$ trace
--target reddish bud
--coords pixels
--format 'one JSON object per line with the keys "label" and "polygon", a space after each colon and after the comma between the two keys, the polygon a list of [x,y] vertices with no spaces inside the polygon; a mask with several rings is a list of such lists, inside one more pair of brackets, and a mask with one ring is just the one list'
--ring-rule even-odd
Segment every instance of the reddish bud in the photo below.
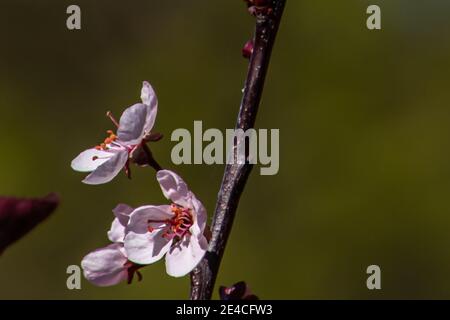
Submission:
{"label": "reddish bud", "polygon": [[252,294],[246,282],[242,281],[237,283],[230,287],[226,287],[222,286],[219,289],[219,293],[221,301],[222,300],[260,300],[259,299],[256,295]]}
{"label": "reddish bud", "polygon": [[248,9],[249,13],[255,16],[262,15],[266,15],[271,14],[272,10],[272,5],[271,0],[243,0],[246,2]]}
{"label": "reddish bud", "polygon": [[264,6],[269,6],[271,1],[272,0],[244,0],[247,4],[247,6],[257,6],[261,7]]}
{"label": "reddish bud", "polygon": [[254,43],[253,40],[248,40],[250,41],[247,41],[242,50],[242,53],[243,57],[249,59],[251,56],[253,52],[254,47]]}

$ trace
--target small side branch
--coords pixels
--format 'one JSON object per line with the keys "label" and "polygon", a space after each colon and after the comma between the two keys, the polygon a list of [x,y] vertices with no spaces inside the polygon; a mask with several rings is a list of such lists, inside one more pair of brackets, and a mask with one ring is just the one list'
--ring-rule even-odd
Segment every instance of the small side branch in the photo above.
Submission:
{"label": "small side branch", "polygon": [[[219,193],[211,228],[212,235],[207,253],[204,258],[191,273],[191,300],[205,300],[211,298],[220,264],[232,226],[239,200],[253,166],[248,163],[245,164],[227,164]],[[271,0],[269,5],[271,9],[256,13],[256,25],[253,50],[250,60],[249,68],[236,125],[236,129],[246,130],[254,127],[257,113],[263,91],[265,79],[268,68],[272,50],[285,5],[286,0]]]}

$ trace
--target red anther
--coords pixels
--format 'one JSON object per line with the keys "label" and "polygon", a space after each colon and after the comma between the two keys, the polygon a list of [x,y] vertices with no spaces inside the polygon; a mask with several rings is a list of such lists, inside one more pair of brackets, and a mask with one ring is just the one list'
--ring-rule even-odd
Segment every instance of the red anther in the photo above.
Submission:
{"label": "red anther", "polygon": [[[193,218],[190,209],[185,208],[177,205],[172,203],[171,207],[171,211],[175,214],[171,219],[164,220],[148,220],[147,223],[164,223],[167,229],[160,236],[169,240],[173,239],[177,237],[181,239],[185,234],[191,234],[189,229],[193,224]],[[147,226],[149,232],[155,231],[153,230],[155,229],[151,226]]]}

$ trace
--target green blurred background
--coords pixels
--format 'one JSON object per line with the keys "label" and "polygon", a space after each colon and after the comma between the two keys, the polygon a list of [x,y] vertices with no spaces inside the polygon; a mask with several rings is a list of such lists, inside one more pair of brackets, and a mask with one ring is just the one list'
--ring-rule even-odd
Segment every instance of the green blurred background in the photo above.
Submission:
{"label": "green blurred background", "polygon": [[[277,299],[414,298],[450,298],[450,89],[450,1],[289,0],[274,52],[257,123],[258,128],[280,128],[280,172],[274,176],[260,176],[258,166],[253,172],[243,195],[217,283],[228,285],[244,279],[260,297]],[[134,206],[150,203],[166,203],[150,169],[136,168],[131,182],[122,175],[107,185],[89,186],[80,182],[85,175],[71,171],[70,161],[82,150],[101,141],[112,125],[104,115],[110,109],[118,116],[124,108],[138,101],[142,79],[151,81],[160,99],[156,129],[167,136],[152,147],[157,160],[181,174],[212,214],[224,166],[190,165],[175,166],[170,162],[171,132],[177,128],[193,128],[193,120],[203,120],[204,128],[233,128],[248,64],[239,52],[252,33],[254,21],[240,0],[76,1],[82,11],[82,31],[66,30],[66,9],[73,1],[0,0],[0,130],[2,155],[0,159],[0,195],[39,196],[57,190],[63,201],[55,216],[8,249],[0,259],[0,298],[69,299],[187,299],[190,279],[174,279],[165,274],[163,261],[143,270],[144,282],[99,289],[83,279],[81,291],[66,289],[66,266],[79,263],[86,252],[108,244],[106,233],[112,220],[111,209],[120,201]],[[366,30],[366,7],[377,3],[382,9],[382,31]],[[366,287],[366,268],[375,263],[382,269],[382,290],[369,291]]]}

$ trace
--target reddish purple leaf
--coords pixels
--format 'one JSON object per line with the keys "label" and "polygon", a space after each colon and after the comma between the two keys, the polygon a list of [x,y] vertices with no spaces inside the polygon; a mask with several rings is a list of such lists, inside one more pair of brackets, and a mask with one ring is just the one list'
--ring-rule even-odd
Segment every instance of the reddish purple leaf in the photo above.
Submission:
{"label": "reddish purple leaf", "polygon": [[42,198],[26,198],[4,197],[0,197],[0,255],[4,250],[4,249],[22,237],[44,220],[56,209],[59,203],[59,198],[57,194],[52,193]]}

